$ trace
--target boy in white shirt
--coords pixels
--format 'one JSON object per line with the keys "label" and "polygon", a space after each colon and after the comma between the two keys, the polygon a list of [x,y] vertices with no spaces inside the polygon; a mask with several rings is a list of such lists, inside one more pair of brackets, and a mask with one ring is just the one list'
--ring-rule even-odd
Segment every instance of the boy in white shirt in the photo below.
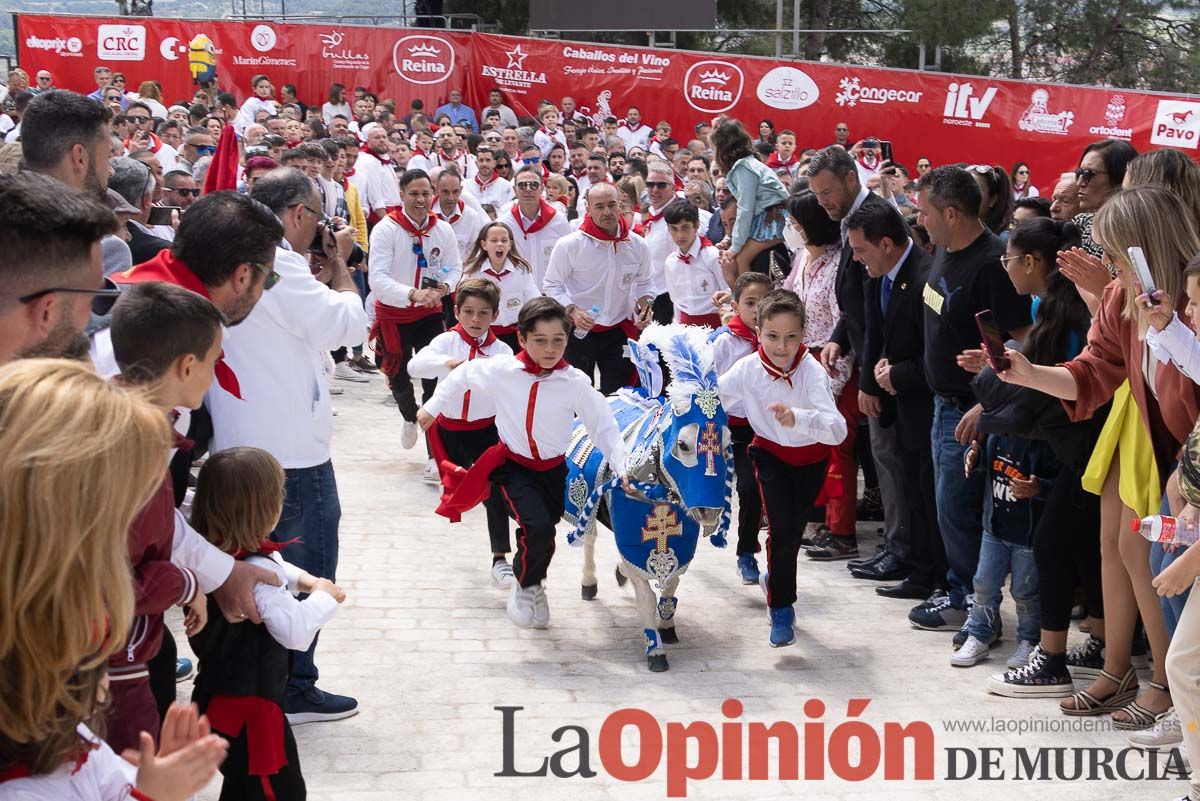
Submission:
{"label": "boy in white shirt", "polygon": [[[452,329],[436,337],[410,360],[409,375],[424,379],[444,380],[454,369],[473,360],[512,355],[512,349],[497,337],[490,327],[499,312],[500,292],[498,284],[482,278],[468,278],[459,283],[455,291],[455,311],[457,323]],[[447,400],[446,409],[425,432],[447,496],[451,482],[449,473],[464,473],[488,448],[499,442],[495,422],[494,395],[464,391]],[[492,578],[497,587],[508,588],[513,584],[513,573],[505,557],[510,551],[507,510],[501,496],[493,494],[484,502],[492,551]]]}
{"label": "boy in white shirt", "polygon": [[560,143],[566,152],[568,145],[565,134],[558,127],[559,118],[558,111],[552,106],[544,107],[539,115],[542,125],[534,135],[534,143],[540,150],[543,161],[547,160],[554,143]]}
{"label": "boy in white shirt", "polygon": [[768,572],[764,579],[771,620],[770,645],[780,647],[794,644],[797,557],[807,517],[823,492],[831,451],[846,435],[846,421],[836,407],[827,373],[803,345],[804,308],[796,293],[779,289],[768,294],[758,305],[759,350],[739,360],[719,381],[720,395],[727,408],[743,408],[755,434],[748,451],[756,472],[768,524]]}
{"label": "boy in white shirt", "polygon": [[667,205],[663,213],[669,234],[677,248],[668,255],[665,262],[666,289],[672,299],[677,322],[702,326],[714,330],[721,326],[720,314],[713,302],[714,293],[729,289],[720,265],[719,252],[707,238],[699,235],[699,211],[691,202],[684,199],[676,199]]}
{"label": "boy in white shirt", "polygon": [[417,415],[420,423],[427,431],[437,417],[450,409],[456,397],[467,390],[497,398],[496,422],[500,443],[488,449],[462,478],[452,495],[438,507],[438,513],[453,520],[498,489],[518,527],[517,549],[513,561],[515,580],[507,607],[508,617],[519,627],[547,628],[550,613],[543,584],[554,550],[555,526],[564,512],[567,469],[565,459],[577,414],[594,442],[606,457],[614,475],[627,476],[627,454],[612,412],[604,397],[593,389],[589,378],[563,360],[571,327],[565,308],[551,298],[540,297],[525,304],[518,319],[519,339],[523,349],[517,356],[475,360],[451,372]]}

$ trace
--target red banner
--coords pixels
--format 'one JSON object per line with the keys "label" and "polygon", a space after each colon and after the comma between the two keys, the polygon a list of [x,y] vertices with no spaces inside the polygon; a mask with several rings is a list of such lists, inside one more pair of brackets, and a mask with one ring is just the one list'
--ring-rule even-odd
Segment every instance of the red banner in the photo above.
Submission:
{"label": "red banner", "polygon": [[1169,145],[1195,157],[1200,151],[1200,97],[1034,83],[967,76],[455,32],[363,27],[141,18],[88,18],[18,15],[19,57],[26,70],[50,69],[58,86],[86,92],[95,90],[91,72],[98,63],[125,73],[130,91],[147,78],[162,81],[167,103],[192,96],[193,77],[215,77],[219,86],[243,99],[254,73],[266,73],[276,85],[294,82],[302,101],[321,104],[331,82],[366,86],[381,96],[394,98],[402,114],[411,99],[421,97],[429,111],[445,102],[450,88],[464,88],[465,100],[478,111],[494,86],[504,91],[505,102],[520,114],[532,114],[543,97],[557,103],[568,94],[597,122],[609,115],[622,118],[631,104],[639,107],[647,124],[670,121],[675,138],[686,143],[696,122],[724,113],[740,118],[754,134],[761,118],[797,132],[800,148],[830,145],[836,123],[848,122],[852,141],[872,135],[892,141],[896,160],[912,168],[920,155],[934,162],[963,161],[1009,166],[1018,159],[1030,162],[1035,184],[1048,189],[1059,172],[1073,168],[1085,144],[1106,137],[1128,140],[1140,151]]}

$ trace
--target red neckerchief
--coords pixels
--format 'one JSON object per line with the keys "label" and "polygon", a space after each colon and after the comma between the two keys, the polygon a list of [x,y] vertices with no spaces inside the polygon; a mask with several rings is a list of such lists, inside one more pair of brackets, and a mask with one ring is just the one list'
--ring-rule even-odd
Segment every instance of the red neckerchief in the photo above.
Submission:
{"label": "red neckerchief", "polygon": [[775,380],[783,379],[787,384],[789,388],[793,387],[791,378],[798,368],[807,351],[806,346],[801,345],[791,366],[788,370],[782,370],[774,365],[762,349],[761,344],[757,351],[762,365],[768,374]]}
{"label": "red neckerchief", "polygon": [[499,178],[499,174],[494,171],[492,175],[492,178],[485,183],[481,180],[478,171],[473,179],[479,188],[481,190],[485,190]]}
{"label": "red neckerchief", "polygon": [[443,150],[436,150],[433,155],[439,166],[444,166],[447,162],[459,165],[460,163],[457,148],[454,155],[449,155]]}
{"label": "red neckerchief", "polygon": [[629,223],[622,216],[618,216],[618,234],[614,236],[598,226],[588,213],[579,228],[582,233],[598,241],[613,243],[614,251],[619,243],[627,240],[631,231]]}
{"label": "red neckerchief", "polygon": [[572,177],[576,178],[578,180],[586,175],[586,167],[584,170],[576,171],[573,167],[570,172]]}
{"label": "red neckerchief", "polygon": [[682,177],[672,168],[675,189],[678,191],[683,191],[685,188],[685,183]]}
{"label": "red neckerchief", "polygon": [[451,217],[447,217],[440,212],[440,205],[439,207],[439,211],[433,213],[434,216],[447,222],[452,225],[460,219],[466,203],[460,199],[457,203],[457,212]]}
{"label": "red neckerchief", "polygon": [[654,223],[662,219],[666,207],[670,201],[664,205],[656,215],[652,208],[648,208],[641,218],[641,226],[643,231],[643,235],[648,234],[651,230]]}
{"label": "red neckerchief", "polygon": [[557,212],[545,199],[539,199],[540,206],[538,216],[527,229],[524,224],[524,219],[518,203],[514,203],[511,209],[511,213],[516,223],[526,238],[544,228]]}
{"label": "red neckerchief", "polygon": [[295,140],[294,142],[290,141],[286,142],[286,147],[291,148],[298,148],[302,143],[303,145],[304,140]]}
{"label": "red neckerchief", "polygon": [[735,314],[726,325],[731,334],[751,344],[755,351],[759,350],[760,346],[759,340],[756,332],[746,325],[744,321],[739,316]]}
{"label": "red neckerchief", "polygon": [[767,166],[775,170],[789,170],[797,161],[794,151],[786,161],[780,159],[778,152],[772,152],[767,161]]}
{"label": "red neckerchief", "polygon": [[564,359],[560,359],[549,371],[547,371],[531,359],[525,350],[520,350],[515,357],[522,365],[524,371],[533,375],[538,376],[545,372],[552,372],[564,369],[569,366],[568,362]]}
{"label": "red neckerchief", "polygon": [[636,128],[630,127],[629,123],[625,120],[622,120],[620,127],[623,127],[631,133],[637,133],[644,128],[648,128],[650,126],[646,126],[644,122],[640,122]]}
{"label": "red neckerchief", "polygon": [[269,556],[271,554],[276,553],[287,547],[300,541],[300,538],[294,538],[287,541],[281,542],[276,542],[268,539],[263,541],[256,549],[252,551],[247,549],[238,549],[231,554],[236,559],[242,559],[251,555]]}
{"label": "red neckerchief", "polygon": [[476,358],[480,352],[494,343],[498,339],[490,327],[484,337],[483,342],[480,342],[473,337],[463,328],[461,324],[457,324],[449,330],[457,333],[460,337],[470,348],[470,353],[468,357],[468,361]]}
{"label": "red neckerchief", "polygon": [[[705,248],[711,246],[712,242],[702,235],[699,238],[700,247],[697,251],[697,258],[702,251]],[[687,253],[681,253],[677,255],[681,262],[685,264],[690,264],[694,257]]]}
{"label": "red neckerchief", "polygon": [[355,174],[355,167],[351,167],[343,170],[343,185],[345,186],[349,178]]}
{"label": "red neckerchief", "polygon": [[[162,146],[162,140],[153,133],[149,133],[150,143],[149,151],[156,154]],[[131,138],[124,140],[124,146],[127,152],[130,151]]]}
{"label": "red neckerchief", "polygon": [[413,146],[411,151],[413,156],[420,156],[424,158],[428,158],[430,154],[425,151],[419,147]]}
{"label": "red neckerchief", "polygon": [[497,272],[491,268],[490,260],[485,262],[488,266],[480,270],[485,274],[494,277],[497,281],[501,280],[503,276],[512,270],[510,261],[506,259],[501,272]]}
{"label": "red neckerchief", "polygon": [[[124,272],[111,275],[113,281],[119,284],[136,284],[153,281],[160,281],[176,285],[196,293],[207,299],[212,300],[209,291],[188,266],[174,256],[168,248],[161,250],[153,259],[134,266]],[[214,367],[214,375],[219,386],[237,399],[242,400],[239,382],[235,373],[224,360],[223,350]]]}
{"label": "red neckerchief", "polygon": [[874,164],[868,164],[861,155],[857,160],[864,168],[871,171],[875,170],[879,163],[879,159],[877,158],[875,159]]}
{"label": "red neckerchief", "polygon": [[408,233],[417,240],[417,243],[423,247],[423,239],[434,227],[438,218],[436,214],[429,214],[422,226],[419,229],[402,208],[398,208],[389,212],[388,216],[404,229]]}
{"label": "red neckerchief", "polygon": [[555,141],[559,132],[557,129],[553,132],[549,131],[544,125],[538,129],[545,135]]}
{"label": "red neckerchief", "polygon": [[386,153],[382,154],[376,153],[365,141],[360,148],[360,153],[366,153],[374,157],[384,164],[391,164],[393,161],[390,155]]}

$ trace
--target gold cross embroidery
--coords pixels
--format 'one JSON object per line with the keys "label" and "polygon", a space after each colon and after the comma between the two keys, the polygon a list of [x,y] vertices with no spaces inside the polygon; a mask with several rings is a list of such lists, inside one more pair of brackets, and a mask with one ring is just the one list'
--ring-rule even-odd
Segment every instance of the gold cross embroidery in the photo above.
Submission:
{"label": "gold cross embroidery", "polygon": [[706,460],[705,476],[716,476],[715,457],[721,452],[720,441],[715,422],[710,421],[706,423],[704,431],[700,439],[699,452],[705,456]]}
{"label": "gold cross embroidery", "polygon": [[656,503],[652,512],[646,519],[646,525],[642,530],[642,542],[656,540],[655,552],[666,553],[668,537],[679,535],[683,529],[670,503]]}

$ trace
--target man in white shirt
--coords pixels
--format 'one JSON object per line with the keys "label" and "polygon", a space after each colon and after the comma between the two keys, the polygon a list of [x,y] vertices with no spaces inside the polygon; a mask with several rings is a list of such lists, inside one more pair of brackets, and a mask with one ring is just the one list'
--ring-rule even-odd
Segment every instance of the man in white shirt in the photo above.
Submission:
{"label": "man in white shirt", "polygon": [[500,118],[502,127],[510,126],[515,127],[518,125],[518,119],[514,111],[508,106],[503,103],[503,95],[500,89],[496,88],[492,88],[489,92],[489,104],[482,109],[480,115],[480,120],[486,121],[489,111],[494,111],[498,113]]}
{"label": "man in white shirt", "polygon": [[636,147],[641,148],[644,152],[649,150],[649,140],[654,130],[642,123],[640,109],[635,106],[630,106],[624,120],[616,129],[616,134],[624,143],[627,152]]}
{"label": "man in white shirt", "polygon": [[531,265],[536,285],[541,289],[552,252],[559,239],[571,232],[571,226],[565,215],[545,200],[542,194],[543,181],[541,169],[537,166],[527,166],[520,169],[515,177],[516,199],[501,209],[496,219],[507,224],[513,230],[514,250]]}
{"label": "man in white shirt", "polygon": [[584,177],[577,179],[579,194],[577,205],[577,213],[582,217],[586,212],[586,196],[589,186],[600,183],[612,183],[612,178],[608,173],[608,162],[604,155],[594,153],[587,156]]}
{"label": "man in white shirt", "polygon": [[610,184],[598,184],[589,188],[587,197],[588,213],[579,229],[562,238],[554,247],[544,281],[544,292],[565,306],[575,328],[569,342],[566,359],[590,378],[600,369],[600,392],[607,396],[627,384],[632,371],[632,363],[623,355],[627,338],[637,338],[641,329],[649,323],[654,298],[653,275],[649,251],[643,239],[631,234],[629,226],[621,216],[617,189]]}
{"label": "man in white shirt", "polygon": [[[649,250],[653,270],[654,320],[665,325],[673,321],[674,309],[667,287],[664,271],[667,257],[676,249],[663,218],[666,207],[673,200],[683,195],[675,189],[674,174],[669,163],[662,160],[654,160],[649,164],[646,184],[648,205],[641,215],[643,235]],[[700,211],[700,230],[706,230],[711,214],[706,211]]]}
{"label": "man in white shirt", "polygon": [[[240,325],[230,328],[224,342],[225,360],[238,376],[241,397],[210,391],[208,402],[214,422],[213,452],[239,446],[259,447],[271,453],[283,465],[286,475],[284,513],[271,537],[279,542],[299,538],[288,549],[288,561],[309,572],[334,580],[336,576],[340,506],[331,458],[332,412],[324,370],[325,352],[363,341],[368,324],[361,298],[345,262],[353,243],[353,230],[347,227],[335,235],[325,230],[325,252],[314,257],[321,270],[316,277],[310,270],[308,250],[324,218],[314,181],[295,168],[278,168],[257,179],[250,196],[272,210],[283,224],[284,234],[274,257],[277,282]],[[292,723],[341,719],[359,711],[356,699],[321,692],[316,686],[318,672],[313,660],[316,640],[305,652],[294,652],[285,711]]]}
{"label": "man in white shirt", "polygon": [[452,170],[446,169],[441,171],[436,180],[435,188],[437,193],[438,205],[434,213],[437,217],[450,225],[453,230],[461,261],[465,261],[474,246],[481,229],[488,221],[486,216],[469,205],[461,198],[463,187],[462,179]]}
{"label": "man in white shirt", "polygon": [[436,131],[436,146],[434,151],[428,155],[428,160],[432,168],[444,167],[451,164],[455,164],[461,177],[467,180],[473,178],[477,171],[475,159],[464,147],[460,147],[458,135],[451,126],[443,126]]}
{"label": "man in white shirt", "polygon": [[500,177],[495,171],[495,155],[490,148],[482,146],[477,150],[476,157],[477,174],[464,183],[464,192],[478,200],[485,212],[494,220],[500,208],[515,199],[512,182]]}
{"label": "man in white shirt", "polygon": [[388,151],[387,131],[382,126],[372,123],[366,132],[366,141],[355,162],[353,173],[349,178],[358,191],[364,212],[370,224],[377,224],[391,209],[399,206],[401,202],[395,174]]}
{"label": "man in white shirt", "polygon": [[153,133],[154,120],[150,107],[141,101],[132,101],[126,113],[133,126],[130,138],[124,142],[127,154],[137,150],[149,150],[159,162],[163,172],[171,171],[175,167],[178,156],[177,151]]}

